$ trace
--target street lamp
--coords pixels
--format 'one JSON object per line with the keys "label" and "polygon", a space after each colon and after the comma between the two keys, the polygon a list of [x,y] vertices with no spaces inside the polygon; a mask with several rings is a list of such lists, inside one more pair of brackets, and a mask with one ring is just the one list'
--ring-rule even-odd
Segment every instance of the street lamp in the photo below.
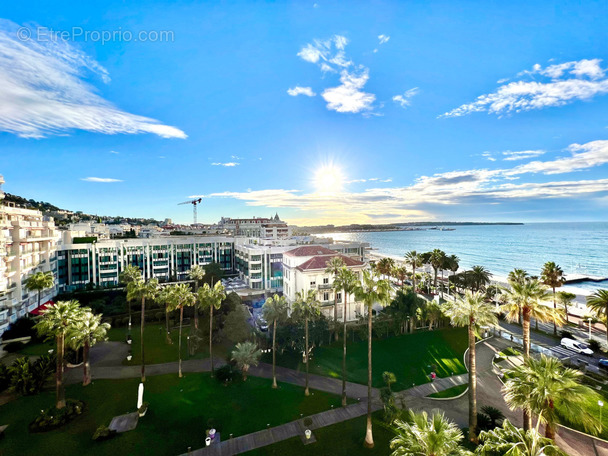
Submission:
{"label": "street lamp", "polygon": [[589,330],[589,340],[591,340],[591,324],[592,318],[590,317],[588,318]]}
{"label": "street lamp", "polygon": [[598,401],[598,405],[600,408],[600,433],[602,430],[602,410],[604,405],[603,401],[599,400]]}

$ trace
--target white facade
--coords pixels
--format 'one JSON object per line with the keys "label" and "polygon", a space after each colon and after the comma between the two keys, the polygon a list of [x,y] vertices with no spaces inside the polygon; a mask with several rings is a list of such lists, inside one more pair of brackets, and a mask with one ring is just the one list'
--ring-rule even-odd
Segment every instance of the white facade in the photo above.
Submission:
{"label": "white facade", "polygon": [[284,222],[280,220],[278,213],[272,218],[265,218],[235,219],[222,217],[218,224],[220,228],[228,231],[236,236],[240,236],[262,238],[285,239],[291,237],[291,228]]}

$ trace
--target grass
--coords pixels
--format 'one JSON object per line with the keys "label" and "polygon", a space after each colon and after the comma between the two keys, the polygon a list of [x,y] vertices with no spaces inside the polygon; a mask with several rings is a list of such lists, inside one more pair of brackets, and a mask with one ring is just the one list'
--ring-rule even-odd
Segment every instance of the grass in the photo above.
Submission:
{"label": "grass", "polygon": [[394,437],[394,433],[379,423],[383,412],[375,412],[374,417],[374,425],[373,429],[375,445],[373,449],[367,449],[363,447],[366,424],[366,417],[364,416],[315,430],[314,434],[317,442],[304,446],[299,436],[275,444],[244,453],[243,456],[282,456],[286,455],[311,456],[327,455],[338,456],[389,456],[392,452],[389,447],[390,440]]}
{"label": "grass", "polygon": [[38,343],[32,342],[24,345],[19,351],[15,352],[20,355],[33,356],[40,356],[48,354],[49,350],[55,350],[55,344],[54,340],[50,341]]}
{"label": "grass", "polygon": [[458,396],[464,392],[468,387],[468,384],[464,384],[462,385],[458,385],[439,392],[433,393],[426,397],[433,398],[453,398]]}
{"label": "grass", "polygon": [[0,445],[0,455],[27,454],[61,455],[72,454],[102,455],[111,454],[137,454],[156,455],[181,454],[190,446],[194,449],[204,446],[205,430],[212,426],[222,433],[222,439],[253,432],[300,418],[300,414],[308,415],[329,409],[331,405],[340,406],[340,397],[317,391],[305,398],[302,387],[281,383],[278,390],[271,389],[271,380],[250,377],[246,382],[238,381],[228,386],[222,386],[208,374],[190,374],[180,379],[174,374],[150,377],[146,383],[145,400],[151,404],[145,417],[141,418],[136,429],[104,442],[94,442],[91,438],[98,425],[108,425],[113,416],[135,411],[139,379],[115,380],[98,380],[89,386],[73,385],[67,388],[67,397],[84,400],[87,405],[87,412],[62,428],[45,433],[29,433],[27,426],[40,411],[54,405],[54,392],[45,392],[36,396],[23,397],[0,407],[0,424],[10,424]]}
{"label": "grass", "polygon": [[[433,370],[440,378],[467,372],[463,363],[463,355],[467,347],[467,338],[466,329],[458,328],[452,328],[434,331],[425,331],[373,341],[373,387],[383,387],[382,375],[384,371],[394,372],[398,380],[392,387],[395,392],[411,387],[413,383],[419,385],[430,381],[429,376]],[[341,378],[342,367],[342,341],[314,349],[310,365],[310,372],[335,378]],[[367,384],[367,340],[347,344],[347,381],[363,384]],[[277,364],[286,367],[302,371],[305,369],[301,354],[287,351],[283,354],[277,353]],[[265,355],[264,362],[271,362],[271,356]]]}

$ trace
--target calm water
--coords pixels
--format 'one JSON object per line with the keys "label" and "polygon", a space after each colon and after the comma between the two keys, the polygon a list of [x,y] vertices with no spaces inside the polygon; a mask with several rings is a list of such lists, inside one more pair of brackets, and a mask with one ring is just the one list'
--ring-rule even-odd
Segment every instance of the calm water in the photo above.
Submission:
{"label": "calm water", "polygon": [[[437,230],[385,232],[335,233],[325,235],[338,240],[352,240],[368,242],[376,252],[402,258],[407,251],[414,250],[425,252],[437,248],[460,257],[460,268],[469,268],[474,265],[483,265],[497,276],[506,276],[514,267],[523,268],[533,275],[538,275],[545,261],[554,261],[567,273],[582,273],[597,276],[608,277],[608,222],[593,222],[591,223],[536,223],[508,226],[455,226],[455,231],[441,231]],[[576,286],[581,288],[594,289],[599,287],[608,288],[608,281],[600,284],[581,284]]]}

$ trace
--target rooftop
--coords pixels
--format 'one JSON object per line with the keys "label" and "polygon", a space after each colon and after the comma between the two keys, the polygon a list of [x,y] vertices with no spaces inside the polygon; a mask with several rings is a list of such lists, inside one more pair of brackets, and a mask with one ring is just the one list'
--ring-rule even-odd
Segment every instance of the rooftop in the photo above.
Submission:
{"label": "rooftop", "polygon": [[322,255],[336,255],[335,251],[319,245],[308,245],[296,248],[284,253],[287,255],[297,257],[309,256]]}
{"label": "rooftop", "polygon": [[327,265],[331,258],[337,257],[341,258],[347,267],[356,266],[361,266],[365,263],[343,255],[334,253],[331,255],[326,255],[314,256],[296,268],[303,271],[308,270],[326,269]]}

